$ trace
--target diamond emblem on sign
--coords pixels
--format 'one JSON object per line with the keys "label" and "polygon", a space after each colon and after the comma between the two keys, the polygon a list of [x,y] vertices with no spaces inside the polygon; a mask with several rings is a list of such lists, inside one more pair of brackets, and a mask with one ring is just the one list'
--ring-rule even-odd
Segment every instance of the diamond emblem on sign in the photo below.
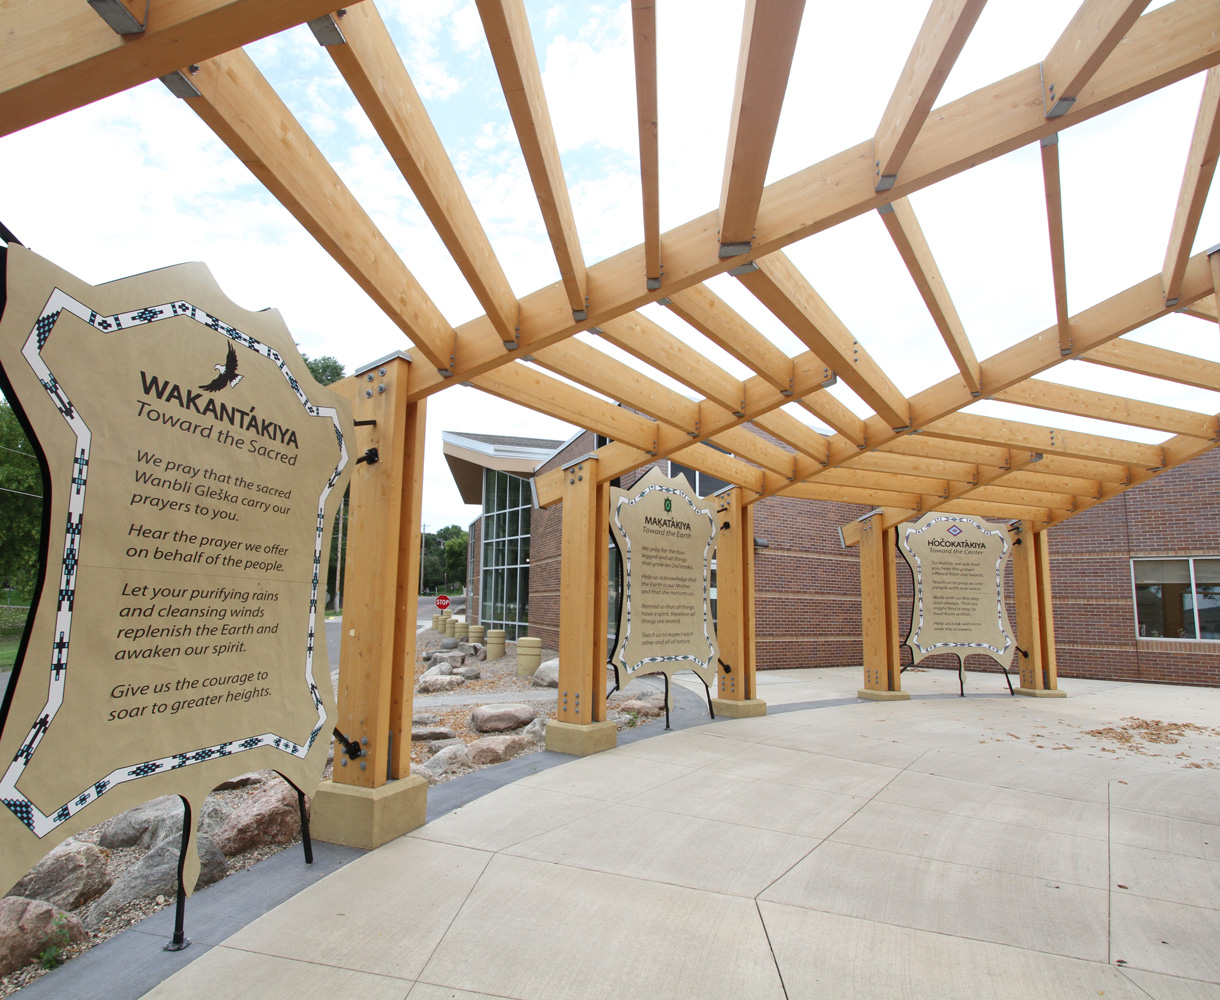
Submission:
{"label": "diamond emblem on sign", "polygon": [[948,528],[948,533],[954,536],[956,536],[962,533],[962,529],[956,525],[953,525]]}

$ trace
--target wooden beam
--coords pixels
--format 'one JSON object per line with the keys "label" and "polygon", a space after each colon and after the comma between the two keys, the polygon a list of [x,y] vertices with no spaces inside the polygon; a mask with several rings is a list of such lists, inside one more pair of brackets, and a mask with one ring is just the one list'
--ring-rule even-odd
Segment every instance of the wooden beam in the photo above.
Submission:
{"label": "wooden beam", "polygon": [[1149,0],[1084,0],[1042,64],[1044,114],[1048,119],[1062,116],[1070,110],[1103,63],[1140,17]]}
{"label": "wooden beam", "polygon": [[894,508],[881,507],[858,519],[840,527],[840,537],[844,548],[853,547],[859,544],[871,521],[874,527],[880,529],[892,528],[917,516],[920,512],[914,509]]}
{"label": "wooden beam", "polygon": [[904,396],[785,255],[777,253],[755,262],[756,266],[737,274],[738,279],[847,384],[893,428],[906,428],[910,423],[909,406]]}
{"label": "wooden beam", "polygon": [[512,365],[471,379],[471,384],[489,394],[520,404],[623,442],[646,453],[656,452],[658,425],[644,417],[592,395],[524,365]]}
{"label": "wooden beam", "polygon": [[849,486],[864,490],[887,490],[937,496],[947,499],[949,495],[949,485],[947,480],[938,480],[926,477],[901,473],[880,473],[844,466],[839,468],[824,470],[808,481],[808,485]]}
{"label": "wooden beam", "polygon": [[595,623],[597,619],[594,596],[596,591],[598,559],[596,550],[608,548],[607,538],[598,536],[598,458],[584,459],[565,470],[560,469],[564,486],[561,526],[561,544],[559,714],[559,722],[588,726],[595,721]]}
{"label": "wooden beam", "polygon": [[213,57],[334,10],[333,0],[161,0],[149,6],[147,22],[141,34],[124,36],[115,33],[83,0],[39,0],[37,4],[7,3],[0,12],[0,38],[4,38],[0,72],[0,135],[5,135]]}
{"label": "wooden beam", "polygon": [[[1130,481],[1130,468],[1107,463],[1047,454],[1043,458],[1036,466],[1036,472],[1040,475],[1063,476],[1097,481],[1101,486],[1102,491],[1116,485],[1127,485]],[[1084,496],[1088,493],[1077,493],[1076,496]]]}
{"label": "wooden beam", "polygon": [[749,250],[754,234],[754,225],[762,193],[804,9],[804,0],[746,0],[736,81],[720,204],[720,256],[731,257]]}
{"label": "wooden beam", "polygon": [[765,488],[766,478],[763,470],[701,443],[697,443],[673,451],[670,457],[678,463],[698,470],[730,483],[738,485],[757,493]]}
{"label": "wooden beam", "polygon": [[752,423],[794,449],[799,453],[822,463],[827,460],[828,452],[827,438],[784,411],[776,410],[755,418]]}
{"label": "wooden beam", "polygon": [[1188,260],[1220,155],[1220,68],[1213,67],[1207,74],[1172,226],[1162,276],[1167,306],[1175,305],[1186,264]]}
{"label": "wooden beam", "polygon": [[1198,300],[1188,307],[1182,308],[1181,313],[1213,323],[1220,321],[1217,308],[1217,298],[1215,294]]}
{"label": "wooden beam", "polygon": [[822,392],[814,395],[801,397],[795,400],[797,404],[812,414],[856,447],[864,447],[868,439],[864,420],[855,414],[841,401],[829,393]]}
{"label": "wooden beam", "polygon": [[1061,354],[1069,356],[1072,352],[1072,342],[1068,307],[1062,202],[1058,142],[1058,133],[1041,138],[1040,146],[1048,226],[1057,330]]}
{"label": "wooden beam", "polygon": [[879,213],[950,353],[972,395],[980,394],[980,372],[979,363],[920,226],[908,199],[902,198],[880,207]]}
{"label": "wooden beam", "polygon": [[475,0],[519,141],[555,255],[568,305],[577,321],[585,320],[588,308],[588,278],[548,108],[523,0]]}
{"label": "wooden beam", "polygon": [[200,63],[190,80],[200,95],[185,101],[352,278],[412,340],[436,370],[452,370],[456,333],[322,154],[245,52],[239,49]]}
{"label": "wooden beam", "polygon": [[795,475],[795,455],[767,441],[743,425],[726,430],[716,436],[715,443],[719,447],[728,449],[735,457],[775,473],[789,481],[793,480]]}
{"label": "wooden beam", "polygon": [[595,330],[604,339],[736,414],[744,413],[745,395],[743,382],[731,376],[693,348],[648,318],[637,312],[607,322]]}
{"label": "wooden beam", "polygon": [[901,671],[894,633],[897,627],[894,561],[895,536],[892,528],[881,526],[876,516],[863,522],[859,568],[860,575],[862,648],[865,689],[861,694],[866,698],[871,692],[880,697],[901,697]]}
{"label": "wooden beam", "polygon": [[662,276],[659,210],[659,169],[657,63],[655,0],[632,0],[631,10],[632,18],[636,97],[643,213],[645,276],[649,288],[659,288]]}
{"label": "wooden beam", "polygon": [[1128,340],[1116,339],[1092,349],[1079,359],[1090,363],[1220,392],[1220,363]]}
{"label": "wooden beam", "polygon": [[1047,490],[1079,497],[1098,498],[1101,491],[1101,481],[1084,478],[1051,474],[1044,470],[1041,462],[1026,469],[1013,472],[1004,479],[1004,486],[1014,489]]}
{"label": "wooden beam", "polygon": [[371,3],[360,3],[346,9],[339,22],[345,43],[325,47],[366,114],[489,318],[499,338],[512,350],[517,346],[518,302],[495,253],[375,5]]}
{"label": "wooden beam", "polygon": [[1008,468],[1010,456],[1007,446],[992,446],[977,442],[961,442],[954,440],[941,440],[921,434],[898,437],[880,447],[880,453],[943,460],[958,463],[968,463],[975,467],[984,466]]}
{"label": "wooden beam", "polygon": [[761,333],[704,285],[700,284],[674,293],[662,301],[678,316],[732,356],[765,378],[782,394],[791,395],[794,381],[793,361]]}
{"label": "wooden beam", "polygon": [[902,164],[914,143],[987,0],[933,0],[874,136],[873,151],[876,191],[883,192],[893,187]]}
{"label": "wooden beam", "polygon": [[958,513],[1000,519],[1026,519],[1045,526],[1050,523],[1055,512],[1047,509],[1030,506],[1016,506],[1009,504],[999,504],[968,498],[961,500],[955,500],[937,504],[935,509],[951,513]]}
{"label": "wooden beam", "polygon": [[970,442],[977,442],[1050,454],[1055,454],[1120,465],[1147,468],[1163,468],[1164,458],[1161,446],[1148,445],[1095,435],[1022,423],[1010,420],[956,413],[942,418],[924,428],[924,436],[941,437]]}
{"label": "wooden beam", "polygon": [[1019,667],[1021,682],[1020,687],[1028,694],[1044,687],[1041,656],[1043,646],[1039,613],[1040,607],[1037,591],[1036,546],[1034,524],[1026,521],[1021,523],[1017,539],[1023,544],[1013,546],[1011,559],[1014,599],[1016,610],[1017,652],[1014,657]]}
{"label": "wooden beam", "polygon": [[[767,186],[760,206],[755,243],[747,259],[759,257],[953,175],[1220,63],[1220,33],[1215,32],[1215,0],[1178,0],[1143,16],[1093,79],[1066,121],[1049,122],[1044,118],[1039,65],[1034,65],[940,108],[924,125],[894,192],[875,194],[870,140]],[[710,212],[662,235],[666,261],[664,290],[640,289],[639,276],[645,267],[643,246],[632,248],[589,267],[589,282],[596,292],[587,321],[574,323],[562,289],[548,286],[521,299],[521,345],[528,353],[742,264],[742,258],[723,260],[718,257],[718,213]],[[463,379],[509,361],[485,317],[458,327],[458,376]],[[423,366],[412,366],[412,399],[442,389],[443,380]]]}
{"label": "wooden beam", "polygon": [[903,492],[897,489],[881,490],[862,487],[842,486],[821,483],[821,477],[811,481],[788,485],[778,491],[778,495],[803,499],[873,506],[887,506],[920,508],[920,495],[912,492]]}
{"label": "wooden beam", "polygon": [[1050,411],[1213,440],[1220,438],[1220,430],[1215,417],[1196,412],[1058,384],[1037,379],[1030,379],[995,394],[990,398]]}
{"label": "wooden beam", "polygon": [[1042,672],[1043,686],[1046,690],[1057,690],[1057,664],[1050,565],[1049,540],[1045,530],[1035,531],[1032,540],[1023,536],[1025,543],[1034,543],[1034,572],[1036,587],[1040,628],[1040,664]]}
{"label": "wooden beam", "polygon": [[[972,483],[977,481],[979,468],[975,463],[901,454],[888,451],[868,451],[841,465],[841,469],[928,478],[950,482],[963,482]],[[898,440],[903,441],[915,439],[904,438]],[[921,490],[921,492],[935,492],[932,490]]]}

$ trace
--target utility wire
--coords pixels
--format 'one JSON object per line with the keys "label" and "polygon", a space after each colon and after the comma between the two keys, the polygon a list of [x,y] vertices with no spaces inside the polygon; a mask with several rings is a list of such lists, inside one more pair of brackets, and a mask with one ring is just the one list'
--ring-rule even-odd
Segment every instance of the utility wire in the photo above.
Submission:
{"label": "utility wire", "polygon": [[0,491],[39,499],[43,499],[43,496],[29,493],[22,491],[1,487],[0,486]]}

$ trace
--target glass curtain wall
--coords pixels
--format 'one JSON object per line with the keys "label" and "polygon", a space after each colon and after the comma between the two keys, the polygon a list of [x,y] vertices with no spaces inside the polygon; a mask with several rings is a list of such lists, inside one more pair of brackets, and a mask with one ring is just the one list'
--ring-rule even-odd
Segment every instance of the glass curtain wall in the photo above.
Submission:
{"label": "glass curtain wall", "polygon": [[529,586],[530,522],[532,499],[529,483],[520,477],[485,468],[483,485],[482,556],[482,575],[480,601],[480,623],[489,629],[505,629],[507,639],[514,640],[528,632],[529,612],[528,604]]}

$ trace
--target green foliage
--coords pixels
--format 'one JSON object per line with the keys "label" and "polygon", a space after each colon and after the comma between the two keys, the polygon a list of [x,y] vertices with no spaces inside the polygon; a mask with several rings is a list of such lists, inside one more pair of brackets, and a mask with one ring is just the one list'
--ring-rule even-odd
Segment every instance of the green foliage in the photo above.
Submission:
{"label": "green foliage", "polygon": [[52,923],[53,929],[43,943],[43,948],[38,955],[41,966],[47,970],[56,968],[63,963],[64,959],[62,952],[70,943],[70,934],[66,924],[66,917],[61,913],[54,917]]}
{"label": "green foliage", "polygon": [[29,608],[25,606],[8,606],[0,605],[0,635],[19,634],[23,631]]}
{"label": "green foliage", "polygon": [[33,449],[8,403],[0,401],[0,586],[9,586],[25,596],[31,593],[37,578],[42,519],[43,489],[41,470]]}
{"label": "green foliage", "polygon": [[460,590],[466,585],[468,534],[457,525],[450,525],[432,533],[424,533],[422,538],[423,552],[422,590],[429,593],[437,591]]}
{"label": "green foliage", "polygon": [[322,385],[329,385],[345,377],[344,367],[335,357],[328,355],[315,358],[302,354],[305,363],[314,379]]}

